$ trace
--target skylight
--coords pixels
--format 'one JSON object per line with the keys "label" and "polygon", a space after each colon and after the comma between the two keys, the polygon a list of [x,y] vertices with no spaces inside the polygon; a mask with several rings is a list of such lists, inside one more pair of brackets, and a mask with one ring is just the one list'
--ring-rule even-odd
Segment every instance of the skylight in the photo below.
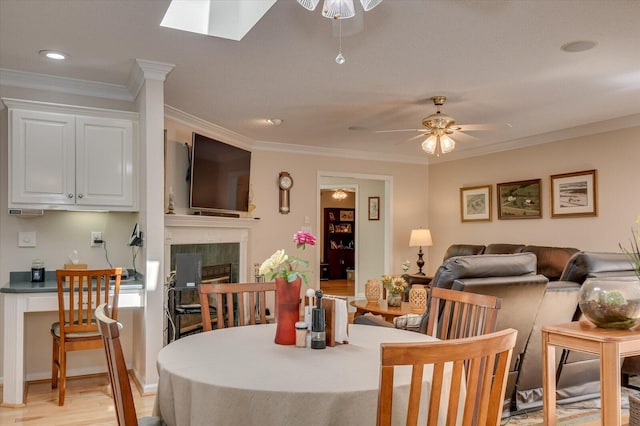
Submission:
{"label": "skylight", "polygon": [[239,41],[245,36],[277,0],[172,0],[170,5],[160,25],[165,27],[223,38]]}

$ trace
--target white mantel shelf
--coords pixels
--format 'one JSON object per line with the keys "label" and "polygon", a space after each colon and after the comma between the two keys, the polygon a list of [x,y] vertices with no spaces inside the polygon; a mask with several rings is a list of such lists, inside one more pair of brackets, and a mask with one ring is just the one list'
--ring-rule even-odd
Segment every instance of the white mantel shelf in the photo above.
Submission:
{"label": "white mantel shelf", "polygon": [[224,228],[251,228],[255,224],[259,222],[259,218],[238,218],[196,215],[172,215],[166,214],[164,223],[166,227],[201,227]]}

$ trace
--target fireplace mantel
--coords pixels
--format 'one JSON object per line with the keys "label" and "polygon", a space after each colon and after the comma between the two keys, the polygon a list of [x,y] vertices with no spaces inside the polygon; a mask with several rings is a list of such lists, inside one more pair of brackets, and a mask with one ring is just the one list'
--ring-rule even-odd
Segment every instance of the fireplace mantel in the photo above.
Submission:
{"label": "fireplace mantel", "polygon": [[165,227],[203,227],[226,228],[252,228],[255,224],[259,222],[259,218],[235,218],[211,216],[191,215],[170,215],[168,214],[164,216],[165,218]]}
{"label": "fireplace mantel", "polygon": [[253,218],[235,218],[211,216],[189,215],[167,215],[165,217],[165,276],[169,276],[170,262],[170,246],[176,244],[205,244],[228,243],[239,243],[239,282],[245,282],[249,274],[248,249],[250,231],[260,220]]}

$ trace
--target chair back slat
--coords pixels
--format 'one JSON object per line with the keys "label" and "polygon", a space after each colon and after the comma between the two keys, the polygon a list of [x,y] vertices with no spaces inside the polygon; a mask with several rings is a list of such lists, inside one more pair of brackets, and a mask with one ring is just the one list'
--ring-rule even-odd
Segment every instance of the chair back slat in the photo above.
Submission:
{"label": "chair back slat", "polygon": [[59,312],[60,332],[61,340],[67,333],[72,333],[92,331],[99,331],[93,314],[94,310],[99,304],[112,302],[110,310],[112,316],[117,320],[117,304],[120,289],[122,269],[118,268],[97,270],[83,269],[62,269],[56,270]]}
{"label": "chair back slat", "polygon": [[250,311],[248,324],[256,324],[256,318],[260,319],[260,324],[265,324],[267,320],[266,311],[266,293],[271,291],[275,295],[275,282],[261,283],[231,283],[199,284],[199,288],[203,330],[208,331],[212,330],[212,321],[210,314],[209,295],[215,295],[216,307],[216,323],[218,328],[234,327],[236,322],[236,316],[234,308],[234,295],[237,306],[237,321],[240,326],[246,325],[245,311]]}
{"label": "chair back slat", "polygon": [[[406,416],[406,425],[416,425],[423,411],[427,425],[437,424],[443,403],[442,398],[446,398],[446,424],[479,425],[500,425],[503,401],[506,387],[509,364],[516,341],[517,333],[516,329],[505,329],[497,332],[465,338],[413,343],[381,343],[380,384],[378,398],[377,424],[384,426],[390,425],[394,408],[400,410],[399,417]],[[393,407],[394,377],[395,366],[410,366],[412,369],[410,393],[407,405],[403,407]],[[422,389],[422,394],[429,394],[428,408],[422,406],[420,389],[423,385],[425,365],[431,365],[431,388],[427,391]]]}
{"label": "chair back slat", "polygon": [[109,317],[107,310],[107,304],[103,303],[96,308],[95,312],[95,316],[102,338],[108,365],[109,376],[116,410],[116,417],[120,426],[133,426],[138,424],[133,395],[131,389],[123,351],[120,339],[119,330],[120,326],[117,321]]}
{"label": "chair back slat", "polygon": [[496,325],[497,315],[501,305],[501,299],[494,296],[459,291],[441,288],[431,288],[427,329],[427,334],[444,340],[475,336],[493,332]]}

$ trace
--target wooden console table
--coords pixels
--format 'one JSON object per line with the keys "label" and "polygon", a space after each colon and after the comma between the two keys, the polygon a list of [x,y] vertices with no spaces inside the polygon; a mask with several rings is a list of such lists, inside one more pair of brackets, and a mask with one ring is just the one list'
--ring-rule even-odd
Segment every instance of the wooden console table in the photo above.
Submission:
{"label": "wooden console table", "polygon": [[387,301],[383,299],[376,302],[369,302],[364,299],[357,299],[350,302],[350,305],[356,308],[356,312],[354,316],[355,317],[370,313],[384,316],[385,321],[392,323],[394,318],[402,315],[411,314],[421,314],[425,311],[419,312],[411,309],[408,302],[402,302],[400,307],[388,306]]}
{"label": "wooden console table", "polygon": [[555,359],[556,351],[556,346],[588,353],[600,356],[601,419],[601,424],[609,426],[621,425],[621,377],[620,373],[621,359],[628,356],[640,355],[640,329],[620,330],[600,328],[587,321],[581,321],[555,325],[547,325],[542,327],[543,373],[543,401],[544,423],[551,426],[556,424],[556,363]]}

